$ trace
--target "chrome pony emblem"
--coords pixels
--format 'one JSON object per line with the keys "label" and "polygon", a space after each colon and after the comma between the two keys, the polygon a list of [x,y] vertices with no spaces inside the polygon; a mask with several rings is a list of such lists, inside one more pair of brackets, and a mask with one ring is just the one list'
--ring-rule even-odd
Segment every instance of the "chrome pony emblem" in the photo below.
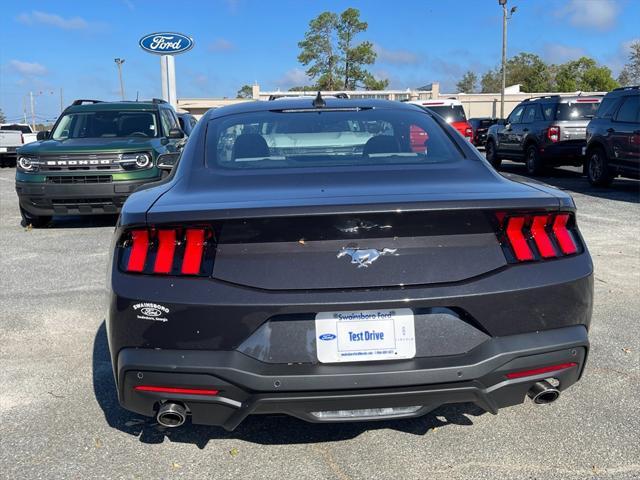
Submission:
{"label": "chrome pony emblem", "polygon": [[359,249],[352,247],[344,247],[337,253],[337,258],[340,258],[346,255],[350,255],[352,264],[357,264],[358,268],[368,267],[381,256],[388,255],[396,255],[396,249],[385,248],[381,250],[373,249]]}

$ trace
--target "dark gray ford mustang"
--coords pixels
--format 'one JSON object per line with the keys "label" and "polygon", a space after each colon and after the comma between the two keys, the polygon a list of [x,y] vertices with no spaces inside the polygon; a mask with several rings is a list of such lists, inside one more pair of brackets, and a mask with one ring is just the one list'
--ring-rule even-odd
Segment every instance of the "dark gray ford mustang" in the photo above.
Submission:
{"label": "dark gray ford mustang", "polygon": [[492,413],[530,398],[538,404],[550,403],[582,376],[589,346],[587,333],[592,311],[592,262],[576,225],[574,202],[567,194],[544,185],[500,177],[465,139],[436,115],[405,103],[319,97],[248,103],[209,111],[197,125],[169,178],[132,195],[123,208],[115,236],[109,280],[110,297],[108,335],[120,403],[127,409],[156,418],[161,425],[178,426],[187,421],[233,429],[251,414],[287,414],[312,422],[339,422],[420,416],[443,404],[471,402]]}

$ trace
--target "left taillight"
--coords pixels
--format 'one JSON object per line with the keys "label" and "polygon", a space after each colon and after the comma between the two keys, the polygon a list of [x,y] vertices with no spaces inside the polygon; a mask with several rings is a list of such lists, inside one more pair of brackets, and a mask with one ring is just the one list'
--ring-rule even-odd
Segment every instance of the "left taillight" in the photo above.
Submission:
{"label": "left taillight", "polygon": [[508,261],[512,263],[551,259],[580,253],[582,249],[573,214],[562,212],[560,213],[497,214],[499,225],[498,238],[502,246]]}
{"label": "left taillight", "polygon": [[213,230],[207,226],[195,226],[191,227],[161,227],[133,229],[125,232],[118,245],[120,270],[129,273],[137,273],[159,275],[209,276],[212,272],[213,263],[215,252],[215,236]]}
{"label": "left taillight", "polygon": [[473,131],[472,127],[468,126],[465,129],[465,131],[464,136],[470,141],[474,140],[473,139]]}

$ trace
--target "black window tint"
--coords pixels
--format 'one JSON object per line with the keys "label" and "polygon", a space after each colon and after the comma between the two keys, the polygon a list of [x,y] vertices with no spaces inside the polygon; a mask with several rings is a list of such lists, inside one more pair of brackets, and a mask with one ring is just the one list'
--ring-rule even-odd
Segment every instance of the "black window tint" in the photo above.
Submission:
{"label": "black window tint", "polygon": [[544,104],[542,107],[542,114],[544,119],[547,120],[553,120],[554,118],[554,113],[556,108],[556,104]]}
{"label": "black window tint", "polygon": [[460,105],[450,105],[438,106],[428,105],[423,107],[439,115],[445,119],[449,123],[466,121],[466,116],[463,107]]}
{"label": "black window tint", "polygon": [[529,105],[525,110],[524,114],[523,114],[521,123],[533,123],[536,119],[536,117],[537,105]]}
{"label": "black window tint", "polygon": [[631,96],[625,98],[621,106],[616,115],[615,120],[619,122],[623,122],[634,123],[638,122],[638,112],[640,108],[640,96]]}
{"label": "black window tint", "polygon": [[608,98],[604,98],[600,104],[598,111],[597,109],[596,117],[601,118],[611,118],[617,106],[620,99],[619,97],[610,97]]}
{"label": "black window tint", "polygon": [[509,115],[508,119],[508,123],[513,123],[511,124],[520,123],[523,111],[524,111],[524,106],[519,106]]}

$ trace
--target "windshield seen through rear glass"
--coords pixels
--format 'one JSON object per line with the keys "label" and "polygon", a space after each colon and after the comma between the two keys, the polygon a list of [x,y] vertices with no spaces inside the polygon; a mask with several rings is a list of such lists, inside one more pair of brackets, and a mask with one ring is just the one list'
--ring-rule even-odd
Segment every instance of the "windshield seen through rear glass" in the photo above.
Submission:
{"label": "windshield seen through rear glass", "polygon": [[450,162],[461,158],[462,154],[450,138],[434,120],[425,113],[416,111],[385,109],[351,109],[333,110],[288,111],[272,111],[238,114],[212,120],[208,125],[207,152],[208,165],[215,168],[240,169],[366,165],[419,164]]}
{"label": "windshield seen through rear glass", "polygon": [[97,112],[86,112],[65,114],[60,120],[52,134],[53,140],[63,140],[75,138],[97,138],[130,137],[149,138],[158,136],[158,125],[156,116],[153,112],[133,111],[101,111]]}

